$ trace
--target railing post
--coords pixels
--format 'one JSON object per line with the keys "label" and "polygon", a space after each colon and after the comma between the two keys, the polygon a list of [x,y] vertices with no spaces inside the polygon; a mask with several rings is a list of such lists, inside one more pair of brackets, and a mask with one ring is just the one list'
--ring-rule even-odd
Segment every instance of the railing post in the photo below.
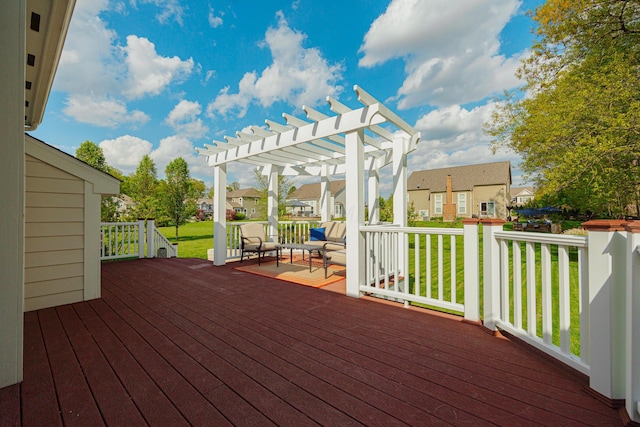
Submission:
{"label": "railing post", "polygon": [[147,258],[154,258],[155,256],[154,240],[154,236],[155,223],[154,219],[147,219],[147,235],[146,233],[147,240]]}
{"label": "railing post", "polygon": [[144,219],[138,219],[137,230],[138,257],[143,259],[145,255],[144,251],[145,243],[145,223]]}
{"label": "railing post", "polygon": [[627,233],[627,267],[626,290],[626,350],[625,354],[626,364],[626,376],[625,404],[628,415],[634,422],[640,422],[640,221],[635,221],[625,225]]}
{"label": "railing post", "polygon": [[474,218],[467,218],[463,220],[464,270],[464,303],[465,309],[464,316],[465,320],[476,322],[480,321],[479,298],[479,251],[478,228],[479,220]]}
{"label": "railing post", "polygon": [[502,230],[505,221],[501,219],[490,218],[480,220],[483,226],[483,273],[484,278],[483,282],[484,300],[484,326],[491,330],[496,330],[496,322],[500,317],[500,245],[494,235],[495,232]]}
{"label": "railing post", "polygon": [[626,306],[625,302],[626,250],[626,235],[622,233],[625,222],[618,220],[594,220],[584,223],[582,227],[589,231],[588,241],[589,245],[588,255],[590,322],[590,389],[611,400],[612,404],[619,404],[624,397],[625,379],[624,357],[625,347],[625,316]]}

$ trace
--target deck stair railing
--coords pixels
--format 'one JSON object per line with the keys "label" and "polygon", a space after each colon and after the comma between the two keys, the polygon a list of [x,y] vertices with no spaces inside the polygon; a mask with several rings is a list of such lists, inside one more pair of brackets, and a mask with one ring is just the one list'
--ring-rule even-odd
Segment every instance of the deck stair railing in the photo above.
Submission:
{"label": "deck stair railing", "polygon": [[165,238],[155,226],[154,220],[146,220],[146,227],[144,219],[134,222],[101,222],[101,249],[100,260],[110,260],[136,258],[177,257],[177,244],[172,244],[169,240]]}

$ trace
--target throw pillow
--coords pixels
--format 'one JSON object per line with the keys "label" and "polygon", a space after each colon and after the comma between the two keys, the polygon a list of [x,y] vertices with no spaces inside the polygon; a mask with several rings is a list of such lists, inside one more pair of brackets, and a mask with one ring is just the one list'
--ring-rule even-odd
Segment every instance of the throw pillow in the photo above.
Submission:
{"label": "throw pillow", "polygon": [[323,241],[327,240],[326,237],[325,232],[325,228],[310,228],[310,240],[313,241]]}

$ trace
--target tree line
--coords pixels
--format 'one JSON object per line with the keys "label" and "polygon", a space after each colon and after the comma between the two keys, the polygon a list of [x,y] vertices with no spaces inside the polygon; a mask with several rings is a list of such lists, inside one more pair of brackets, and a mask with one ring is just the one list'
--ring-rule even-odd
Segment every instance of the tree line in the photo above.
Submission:
{"label": "tree line", "polygon": [[104,197],[101,209],[101,218],[103,222],[126,221],[133,221],[139,219],[155,219],[159,225],[175,225],[176,240],[178,237],[178,227],[197,212],[197,199],[203,197],[206,191],[204,182],[191,177],[187,162],[182,158],[177,158],[171,161],[165,168],[165,179],[158,179],[155,162],[147,155],[143,156],[135,172],[125,176],[122,172],[108,164],[101,148],[96,144],[90,141],[84,141],[76,151],[75,157],[92,166],[121,180],[121,194],[132,198],[133,204],[126,209],[119,209],[116,197]]}
{"label": "tree line", "polygon": [[537,37],[531,55],[521,62],[519,73],[526,83],[521,92],[506,93],[499,101],[500,106],[486,126],[486,131],[494,138],[493,149],[507,147],[522,156],[521,168],[530,182],[534,183],[538,202],[604,217],[640,216],[640,3],[636,0],[548,0],[530,14],[538,24]]}

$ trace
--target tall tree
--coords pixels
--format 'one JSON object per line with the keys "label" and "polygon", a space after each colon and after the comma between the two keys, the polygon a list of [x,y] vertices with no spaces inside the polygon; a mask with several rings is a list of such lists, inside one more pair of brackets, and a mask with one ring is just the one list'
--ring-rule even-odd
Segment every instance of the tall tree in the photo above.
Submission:
{"label": "tall tree", "polygon": [[191,180],[187,162],[181,158],[176,158],[168,164],[165,170],[166,178],[162,186],[162,192],[164,199],[165,208],[175,227],[175,235],[177,240],[179,236],[179,226],[182,225],[191,213],[189,207],[189,200],[192,193],[191,184]]}
{"label": "tall tree", "polygon": [[[93,142],[86,140],[77,148],[75,155],[76,158],[84,162],[97,169],[110,174],[121,180],[123,179],[122,173],[118,170],[108,165],[105,158],[102,148]],[[101,220],[106,222],[111,221],[118,220],[120,214],[118,211],[118,203],[113,197],[109,196],[102,197],[101,206]]]}
{"label": "tall tree", "polygon": [[93,142],[86,139],[76,150],[75,157],[92,166],[104,172],[108,172],[108,167],[102,148]]}
{"label": "tall tree", "polygon": [[160,202],[157,194],[158,184],[157,171],[155,163],[148,155],[144,155],[141,160],[135,172],[131,178],[132,196],[137,203],[136,211],[138,218],[148,219],[155,217],[158,212]]}
{"label": "tall tree", "polygon": [[550,0],[536,10],[534,18],[538,23],[538,42],[534,45],[531,57],[524,61],[519,71],[526,82],[527,97],[520,98],[512,93],[507,95],[485,129],[495,138],[494,148],[503,147],[511,148],[523,157],[522,169],[547,200],[580,210],[615,216],[623,214],[628,206],[635,203],[637,213],[640,178],[640,82],[638,75],[640,52],[640,7],[636,1],[609,0],[605,1],[587,0],[570,1]]}
{"label": "tall tree", "polygon": [[[278,215],[282,216],[286,215],[286,207],[285,202],[292,186],[292,183],[290,179],[283,175],[278,175]],[[257,185],[257,189],[261,195],[259,202],[261,205],[265,207],[264,212],[266,212],[266,208],[268,204],[268,176],[261,174],[259,169],[255,168],[253,171]]]}

